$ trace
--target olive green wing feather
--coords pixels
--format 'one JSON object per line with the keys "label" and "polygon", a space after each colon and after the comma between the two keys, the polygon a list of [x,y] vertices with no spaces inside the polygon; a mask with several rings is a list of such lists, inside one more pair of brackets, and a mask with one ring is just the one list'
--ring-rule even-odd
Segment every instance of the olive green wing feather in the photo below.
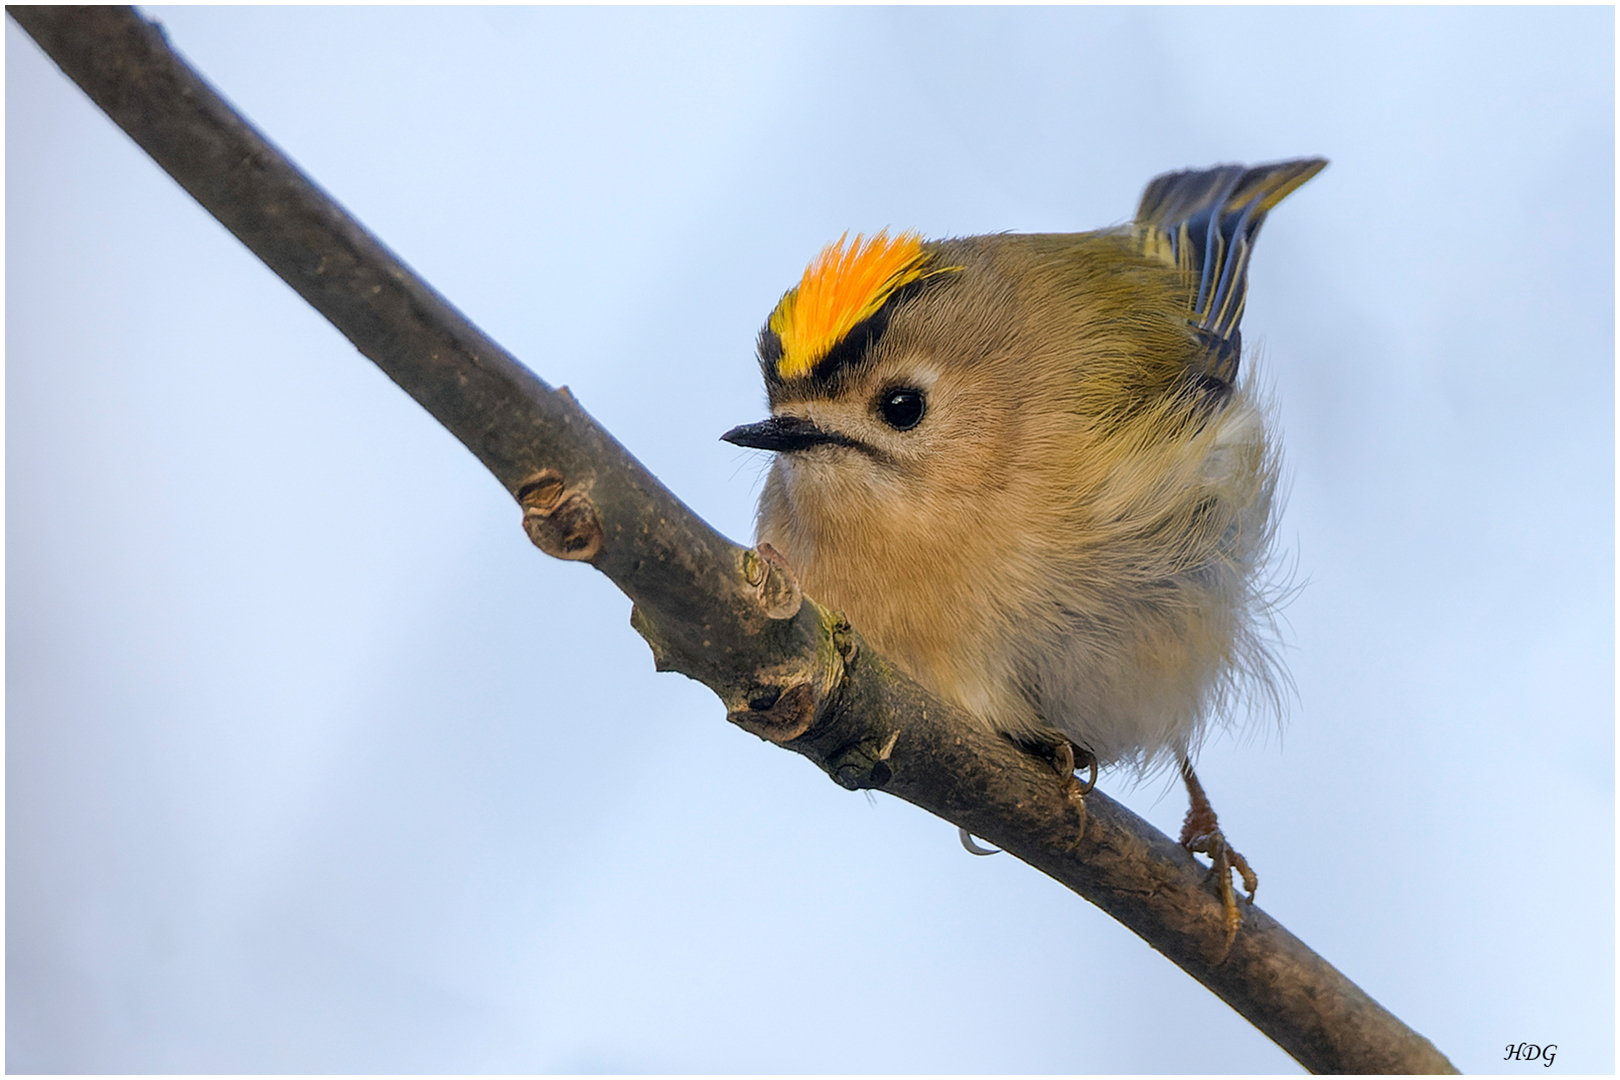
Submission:
{"label": "olive green wing feather", "polygon": [[1197,373],[1217,391],[1228,392],[1236,378],[1241,351],[1240,323],[1246,299],[1248,262],[1258,230],[1271,209],[1328,164],[1324,158],[1306,158],[1249,167],[1230,165],[1164,174],[1151,181],[1145,190],[1132,227],[1143,253],[1181,269],[1188,283],[1189,320],[1206,348]]}

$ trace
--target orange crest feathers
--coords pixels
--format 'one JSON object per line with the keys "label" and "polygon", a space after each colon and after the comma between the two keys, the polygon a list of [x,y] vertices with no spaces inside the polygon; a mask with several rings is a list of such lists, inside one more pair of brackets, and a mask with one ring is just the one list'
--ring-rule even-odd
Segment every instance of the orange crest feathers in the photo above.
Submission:
{"label": "orange crest feathers", "polygon": [[851,244],[847,234],[825,248],[806,269],[799,285],[785,294],[768,320],[768,328],[780,338],[781,350],[776,365],[777,374],[785,380],[806,376],[852,329],[878,311],[900,287],[943,270],[925,271],[921,268],[929,257],[917,232],[905,232],[891,239],[885,228],[866,241],[859,233]]}

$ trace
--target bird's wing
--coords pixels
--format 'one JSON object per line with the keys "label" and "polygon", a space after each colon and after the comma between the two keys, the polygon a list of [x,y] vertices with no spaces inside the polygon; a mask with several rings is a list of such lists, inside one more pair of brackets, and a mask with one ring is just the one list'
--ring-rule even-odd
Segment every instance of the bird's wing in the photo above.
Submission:
{"label": "bird's wing", "polygon": [[1236,377],[1241,350],[1240,322],[1246,301],[1248,261],[1255,238],[1269,210],[1327,165],[1325,158],[1307,158],[1250,167],[1232,165],[1164,174],[1151,181],[1144,191],[1133,228],[1145,254],[1182,269],[1189,283],[1189,319],[1208,347],[1199,374],[1215,384],[1214,389],[1229,391]]}

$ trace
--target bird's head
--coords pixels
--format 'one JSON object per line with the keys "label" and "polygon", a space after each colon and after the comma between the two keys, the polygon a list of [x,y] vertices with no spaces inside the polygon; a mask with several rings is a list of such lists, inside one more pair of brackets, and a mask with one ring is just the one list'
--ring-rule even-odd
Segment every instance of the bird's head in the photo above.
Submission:
{"label": "bird's head", "polygon": [[1018,380],[995,377],[987,359],[1004,351],[1010,314],[1016,310],[968,251],[947,243],[926,245],[915,233],[844,238],[824,249],[775,307],[760,333],[758,348],[772,413],[767,420],[734,428],[721,437],[733,444],[777,452],[776,473],[802,511],[874,525],[874,506],[902,518],[938,513],[1014,442]]}

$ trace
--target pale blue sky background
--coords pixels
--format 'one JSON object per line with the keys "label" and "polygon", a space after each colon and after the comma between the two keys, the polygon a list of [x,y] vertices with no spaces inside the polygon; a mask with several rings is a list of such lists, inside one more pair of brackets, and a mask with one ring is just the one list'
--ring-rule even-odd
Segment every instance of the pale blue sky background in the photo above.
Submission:
{"label": "pale blue sky background", "polygon": [[[1171,168],[1322,153],[1333,166],[1274,213],[1257,249],[1245,333],[1275,390],[1293,490],[1279,533],[1303,587],[1286,612],[1298,698],[1285,733],[1214,741],[1200,767],[1230,834],[1260,871],[1262,905],[1469,1071],[1549,1072],[1501,1060],[1507,1042],[1557,1043],[1557,1072],[1614,1070],[1614,22],[1611,8],[1257,9],[158,9],[176,45],[280,146],[485,330],[587,408],[718,529],[746,540],[764,457],[716,441],[764,407],[751,350],[756,326],[818,248],[845,230],[916,227],[930,235],[1094,228],[1127,219],[1147,179]],[[163,176],[8,21],[6,33],[7,1061],[9,1071],[1279,1071],[1293,1063],[1216,999],[1098,911],[1010,857],[969,858],[948,825],[889,798],[845,793],[803,761],[729,727],[708,690],[653,668],[619,593],[589,568],[550,561],[527,544],[515,506],[470,456]],[[1179,791],[1102,784],[1169,831],[1184,808]]]}

